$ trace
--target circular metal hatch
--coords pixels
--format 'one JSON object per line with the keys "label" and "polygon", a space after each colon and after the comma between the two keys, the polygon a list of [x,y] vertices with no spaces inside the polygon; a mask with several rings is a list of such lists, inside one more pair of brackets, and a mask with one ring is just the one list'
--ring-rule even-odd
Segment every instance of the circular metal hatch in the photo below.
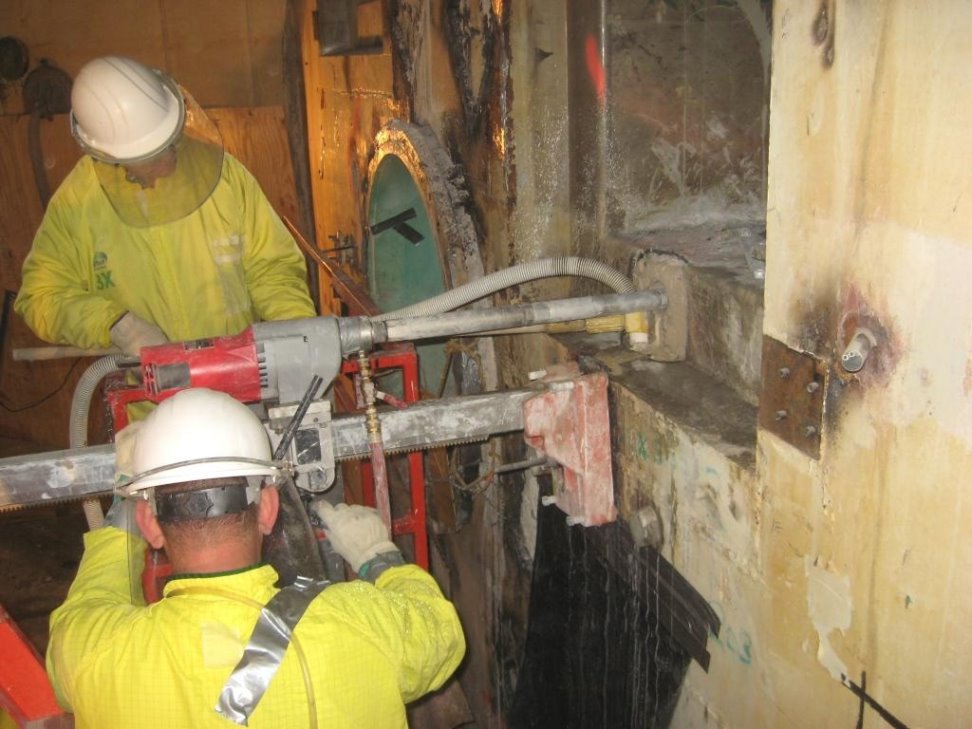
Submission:
{"label": "circular metal hatch", "polygon": [[[475,227],[463,204],[468,198],[460,167],[454,164],[429,128],[395,120],[382,129],[376,137],[376,151],[369,165],[368,178],[366,261],[369,293],[382,312],[395,310],[430,298],[483,275],[483,266]],[[459,357],[453,357],[451,366],[445,342],[429,342],[418,345],[421,385],[423,392],[447,396],[479,392],[496,386],[495,364],[492,343],[489,339],[480,339],[466,347]]]}
{"label": "circular metal hatch", "polygon": [[[483,265],[475,225],[464,206],[468,196],[460,167],[454,164],[430,129],[395,120],[382,129],[376,137],[376,151],[369,165],[365,256],[369,293],[383,313],[408,306],[483,276]],[[447,352],[448,342],[435,341],[418,344],[422,396],[473,394],[497,388],[496,361],[491,338],[462,339],[452,345],[453,357]],[[427,482],[440,485],[428,496],[430,525],[438,531],[454,531],[469,520],[473,509],[472,494],[442,486],[453,483],[450,472],[456,467],[466,481],[474,479],[485,455],[480,445],[468,445],[440,451],[444,458],[433,457],[426,459]],[[381,389],[397,394],[401,393],[401,382],[390,377],[382,380]],[[479,302],[470,306],[486,306],[488,302]]]}

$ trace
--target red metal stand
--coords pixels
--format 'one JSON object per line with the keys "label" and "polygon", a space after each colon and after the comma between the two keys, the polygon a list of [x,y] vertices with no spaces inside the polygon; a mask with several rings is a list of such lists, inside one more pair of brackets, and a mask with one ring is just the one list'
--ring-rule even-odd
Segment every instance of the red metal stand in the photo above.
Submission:
{"label": "red metal stand", "polygon": [[[429,558],[426,522],[424,455],[420,450],[407,454],[409,477],[410,504],[406,515],[393,520],[392,535],[411,535],[413,542],[415,564],[429,570]],[[419,401],[419,375],[417,354],[413,348],[377,352],[368,358],[373,373],[383,369],[402,369],[403,399],[406,404]],[[365,504],[374,507],[376,500],[370,464],[362,463],[362,491]],[[354,361],[345,361],[342,367],[342,373],[352,375],[358,372],[358,363]]]}
{"label": "red metal stand", "polygon": [[67,716],[57,703],[41,657],[10,617],[0,605],[0,706],[20,726],[40,727],[49,726],[66,726],[62,720]]}

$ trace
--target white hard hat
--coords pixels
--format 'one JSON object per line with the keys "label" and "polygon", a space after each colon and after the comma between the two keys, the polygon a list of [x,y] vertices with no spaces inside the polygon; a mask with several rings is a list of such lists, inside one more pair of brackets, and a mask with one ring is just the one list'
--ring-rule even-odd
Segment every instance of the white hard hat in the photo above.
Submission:
{"label": "white hard hat", "polygon": [[182,391],[161,403],[146,419],[136,435],[132,458],[133,478],[118,489],[121,494],[130,496],[142,490],[164,485],[191,481],[239,476],[273,476],[281,470],[273,461],[268,434],[258,418],[248,407],[224,393],[204,388],[195,388]]}
{"label": "white hard hat", "polygon": [[70,118],[72,133],[85,152],[99,160],[115,163],[133,163],[147,159],[162,151],[180,135],[185,119],[185,102],[176,82],[163,72],[125,57],[109,56],[88,62],[77,75],[72,88],[72,109]]}

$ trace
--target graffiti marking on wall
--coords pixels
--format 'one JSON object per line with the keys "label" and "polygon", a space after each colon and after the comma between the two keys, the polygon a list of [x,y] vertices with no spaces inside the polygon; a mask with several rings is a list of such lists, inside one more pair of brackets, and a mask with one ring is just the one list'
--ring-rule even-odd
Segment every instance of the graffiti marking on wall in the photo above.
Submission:
{"label": "graffiti marking on wall", "polygon": [[720,602],[710,601],[710,605],[719,618],[721,625],[720,633],[718,637],[710,631],[709,637],[711,641],[721,647],[741,664],[746,665],[751,665],[754,658],[753,640],[749,632],[738,626],[733,627],[725,618],[725,608]]}

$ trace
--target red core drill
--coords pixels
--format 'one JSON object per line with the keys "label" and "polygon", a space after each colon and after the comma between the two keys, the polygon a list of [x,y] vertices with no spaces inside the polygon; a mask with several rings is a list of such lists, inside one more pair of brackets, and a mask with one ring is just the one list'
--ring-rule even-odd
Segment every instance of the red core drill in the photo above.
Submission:
{"label": "red core drill", "polygon": [[368,345],[368,331],[355,320],[321,317],[309,319],[257,323],[237,335],[170,343],[142,349],[138,370],[126,372],[126,382],[108,391],[107,398],[117,430],[127,424],[126,405],[140,401],[160,402],[181,390],[191,387],[204,387],[225,392],[242,402],[274,401],[283,404],[299,401],[311,378],[317,374],[328,387],[340,369],[342,350],[355,351]]}

